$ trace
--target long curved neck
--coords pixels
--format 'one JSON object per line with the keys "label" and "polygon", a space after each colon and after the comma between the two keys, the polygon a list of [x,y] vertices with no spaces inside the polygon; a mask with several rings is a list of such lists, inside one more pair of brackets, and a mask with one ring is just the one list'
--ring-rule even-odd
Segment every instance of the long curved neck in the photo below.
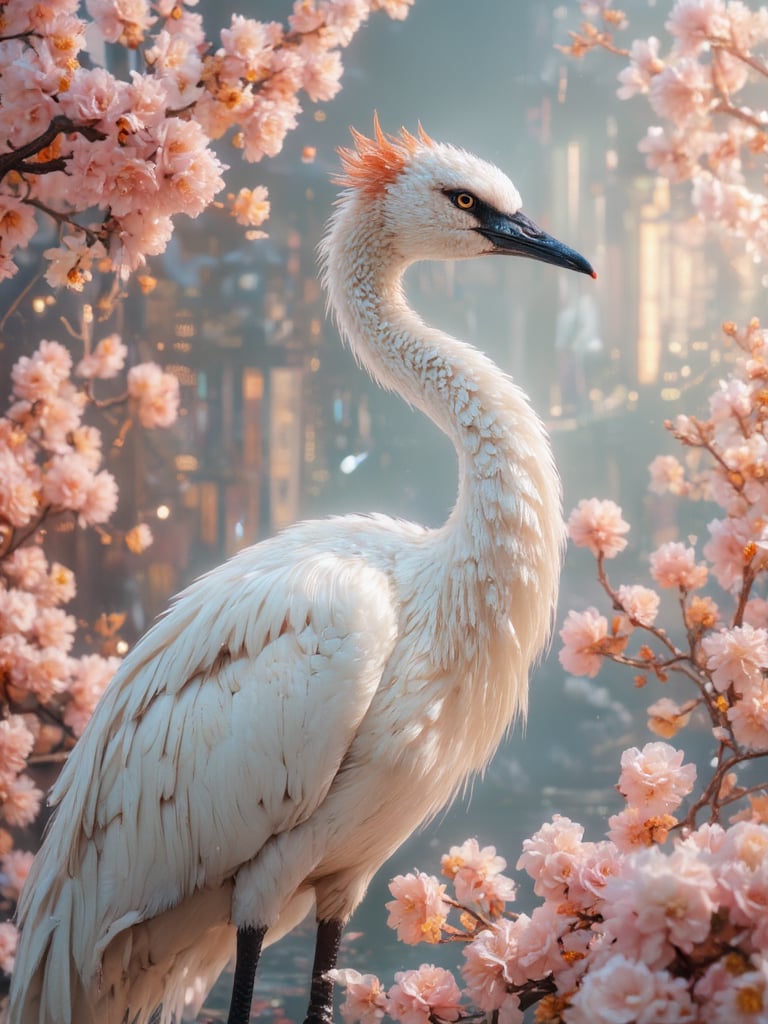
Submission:
{"label": "long curved neck", "polygon": [[[531,607],[520,611],[524,618],[532,616],[528,630],[534,657],[548,636],[557,588],[563,541],[560,484],[546,432],[522,391],[494,363],[471,346],[425,324],[407,304],[401,278],[408,264],[374,208],[355,209],[355,199],[343,198],[322,247],[325,283],[340,329],[359,361],[383,387],[393,390],[432,419],[451,438],[459,458],[459,492],[455,508],[441,532],[452,556],[475,566],[479,583],[485,582],[485,601],[501,615],[510,615],[510,602],[527,601]],[[525,625],[517,632],[527,640]]]}

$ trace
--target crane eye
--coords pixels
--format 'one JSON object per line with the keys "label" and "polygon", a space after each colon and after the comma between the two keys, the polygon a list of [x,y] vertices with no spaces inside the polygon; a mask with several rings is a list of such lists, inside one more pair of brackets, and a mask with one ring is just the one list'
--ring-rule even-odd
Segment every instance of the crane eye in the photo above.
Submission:
{"label": "crane eye", "polygon": [[459,208],[466,211],[472,210],[476,203],[476,199],[472,194],[465,192],[458,192],[452,197],[455,205]]}

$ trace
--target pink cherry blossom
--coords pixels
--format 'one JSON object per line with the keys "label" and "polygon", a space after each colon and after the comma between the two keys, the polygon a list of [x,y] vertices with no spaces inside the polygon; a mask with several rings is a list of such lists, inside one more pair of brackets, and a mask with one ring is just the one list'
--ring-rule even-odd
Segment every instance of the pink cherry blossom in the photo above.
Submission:
{"label": "pink cherry blossom", "polygon": [[41,583],[37,589],[37,593],[40,600],[52,605],[65,604],[73,599],[77,591],[74,575],[70,569],[55,560],[50,566],[45,581]]}
{"label": "pink cherry blossom", "polygon": [[734,923],[753,929],[753,943],[756,948],[765,950],[768,939],[768,916],[765,911],[768,894],[768,826],[750,821],[739,821],[726,831],[711,860],[716,878],[720,903],[725,907]]}
{"label": "pink cherry blossom", "polygon": [[220,66],[222,76],[234,83],[242,79],[252,82],[262,81],[269,72],[274,49],[281,39],[283,29],[275,22],[265,23],[237,14],[232,14],[230,27],[221,30],[222,48],[217,55],[222,58]]}
{"label": "pink cherry blossom", "polygon": [[224,166],[207,146],[208,138],[200,125],[194,120],[185,121],[180,118],[168,118],[156,130],[158,146],[156,158],[158,181],[162,183],[155,212],[170,215],[180,212],[196,218],[213,200],[215,196],[224,186],[222,175]]}
{"label": "pink cherry blossom", "polygon": [[125,544],[131,552],[135,554],[140,554],[150,546],[153,542],[153,536],[150,527],[145,523],[139,523],[125,534]]}
{"label": "pink cherry blossom", "polygon": [[327,973],[333,981],[343,986],[345,990],[345,997],[339,1008],[342,1017],[346,1024],[378,1024],[386,1012],[386,998],[379,979],[371,974],[362,974],[352,969],[333,969]]}
{"label": "pink cherry blossom", "polygon": [[609,817],[608,822],[609,828],[607,836],[621,853],[628,853],[649,847],[657,843],[663,843],[667,840],[670,828],[676,824],[676,819],[668,814],[650,816],[635,806],[629,806],[617,814]]}
{"label": "pink cherry blossom", "polygon": [[5,194],[0,194],[0,242],[5,256],[9,254],[14,248],[26,246],[38,229],[34,208],[23,202],[17,197]]}
{"label": "pink cherry blossom", "polygon": [[95,654],[82,656],[74,665],[72,679],[69,688],[70,700],[65,710],[64,721],[74,731],[75,735],[80,736],[105,688],[120,664],[120,659],[114,656],[106,658]]}
{"label": "pink cherry blossom", "polygon": [[741,584],[745,564],[744,555],[744,547],[753,539],[750,521],[745,517],[729,517],[724,519],[711,521],[707,527],[711,539],[703,546],[703,554],[711,564],[713,573],[719,584],[727,591]]}
{"label": "pink cherry blossom", "polygon": [[423,941],[438,942],[441,936],[441,930],[448,914],[449,906],[444,897],[446,886],[442,884],[433,876],[418,872],[397,876],[389,883],[389,889],[395,899],[387,903],[386,907],[389,912],[388,925],[396,930],[400,940],[409,944],[417,944]]}
{"label": "pink cherry blossom", "polygon": [[736,741],[748,750],[768,750],[768,680],[763,679],[759,684],[750,688],[748,692],[738,698],[728,710],[727,717],[731,724]]}
{"label": "pink cherry blossom", "polygon": [[658,455],[649,465],[650,482],[649,488],[653,493],[660,494],[670,493],[677,495],[685,493],[686,485],[684,468],[677,458],[671,455]]}
{"label": "pink cherry blossom", "polygon": [[81,360],[76,369],[76,373],[83,377],[105,379],[114,378],[123,368],[127,354],[127,349],[118,334],[111,334],[99,342],[94,349]]}
{"label": "pink cherry blossom", "polygon": [[34,853],[27,851],[11,850],[0,858],[1,871],[0,876],[0,890],[6,898],[17,899],[26,879],[34,859]]}
{"label": "pink cherry blossom", "polygon": [[666,971],[653,971],[643,963],[617,953],[586,975],[562,1018],[568,1024],[658,1024],[665,1022],[677,1024],[694,1023],[697,1019],[697,1011],[691,999],[685,978],[675,978]]}
{"label": "pink cherry blossom", "polygon": [[613,558],[626,547],[627,542],[623,535],[629,531],[629,524],[623,520],[621,508],[611,500],[592,499],[581,499],[576,508],[571,513],[568,520],[568,534],[577,546],[586,547],[596,556],[601,555],[607,558]]}
{"label": "pink cherry blossom", "polygon": [[369,12],[368,0],[337,0],[333,2],[329,0],[320,0],[319,8],[324,16],[325,22],[323,34],[327,46],[346,46],[361,26],[367,19]]}
{"label": "pink cherry blossom", "polygon": [[709,110],[713,95],[711,79],[706,70],[695,59],[680,59],[673,65],[668,65],[652,79],[649,88],[649,100],[656,113],[677,125],[684,126],[690,119],[703,117]]}
{"label": "pink cherry blossom", "polygon": [[654,580],[663,588],[677,587],[686,590],[699,589],[705,585],[707,578],[707,567],[696,563],[694,549],[679,542],[667,542],[650,555],[650,573]]}
{"label": "pink cherry blossom", "polygon": [[622,769],[618,785],[619,790],[626,798],[629,804],[635,807],[648,818],[665,814],[677,808],[685,796],[692,790],[696,777],[696,767],[692,764],[683,765],[684,753],[663,742],[655,741],[646,744],[642,750],[632,747],[623,752],[621,758]]}
{"label": "pink cherry blossom", "polygon": [[18,933],[15,925],[9,922],[0,922],[0,968],[5,974],[10,975],[13,970],[18,938]]}
{"label": "pink cherry blossom", "polygon": [[381,10],[385,11],[391,19],[404,20],[415,0],[371,0],[371,11]]}
{"label": "pink cherry blossom", "polygon": [[443,968],[425,964],[416,969],[395,973],[395,984],[391,986],[387,994],[387,1012],[392,1019],[403,1024],[428,1024],[434,1018],[449,1021],[456,1021],[460,1014],[461,994],[452,973]]}
{"label": "pink cherry blossom", "polygon": [[267,189],[263,187],[258,187],[254,189],[241,188],[235,197],[232,204],[232,212],[239,225],[258,227],[269,217],[270,209],[270,204],[267,198],[268,194]]}
{"label": "pink cherry blossom", "polygon": [[61,608],[42,608],[37,610],[33,626],[34,636],[42,647],[52,646],[64,651],[69,651],[74,643],[74,635],[77,624],[75,617],[66,613]]}
{"label": "pink cherry blossom", "polygon": [[707,658],[707,667],[711,673],[714,686],[721,692],[725,692],[732,684],[738,692],[748,691],[762,682],[763,672],[768,666],[768,630],[762,628],[756,629],[746,624],[732,629],[722,629],[703,638],[702,649]]}
{"label": "pink cherry blossom", "polygon": [[298,102],[295,98],[291,102],[281,101],[280,103],[266,99],[255,106],[243,124],[243,155],[248,162],[258,162],[265,156],[274,157],[281,151],[287,134],[297,126],[300,109]]}
{"label": "pink cherry blossom", "polygon": [[37,612],[37,602],[32,594],[16,588],[0,588],[0,629],[4,632],[9,633],[13,632],[26,633],[32,628]]}
{"label": "pink cherry blossom", "polygon": [[341,78],[343,70],[340,54],[335,50],[318,50],[308,46],[304,57],[302,85],[304,90],[313,102],[322,102],[331,100],[341,89]]}
{"label": "pink cherry blossom", "polygon": [[34,747],[34,738],[21,715],[12,714],[0,721],[0,778],[9,781],[23,770],[26,764],[26,760]]}
{"label": "pink cherry blossom", "polygon": [[119,217],[119,228],[111,243],[110,258],[122,277],[126,278],[138,267],[143,265],[148,255],[157,255],[164,252],[173,232],[173,221],[171,216],[153,209],[150,214],[132,211]]}
{"label": "pink cherry blossom", "polygon": [[649,627],[653,624],[657,615],[660,601],[659,595],[655,591],[641,585],[621,585],[618,589],[618,596],[622,607],[633,624]]}
{"label": "pink cherry blossom", "polygon": [[75,389],[71,383],[60,384],[58,393],[35,408],[37,423],[44,444],[49,450],[65,454],[69,447],[70,436],[81,426],[81,417],[85,402],[85,395]]}
{"label": "pink cherry blossom", "polygon": [[762,957],[758,970],[748,971],[737,976],[731,975],[725,985],[713,993],[709,1021],[713,1024],[731,1024],[735,1021],[762,1024],[768,1007],[768,962]]}
{"label": "pink cherry blossom", "polygon": [[102,439],[101,434],[97,428],[82,424],[71,431],[69,440],[75,453],[82,458],[90,470],[95,472],[101,464],[102,458]]}
{"label": "pink cherry blossom", "polygon": [[73,452],[61,455],[56,455],[52,458],[48,469],[43,478],[43,496],[46,503],[58,508],[79,511],[84,507],[94,483],[94,475],[83,458]]}
{"label": "pink cherry blossom", "polygon": [[704,941],[709,934],[712,914],[717,910],[715,877],[711,867],[689,848],[679,847],[669,854],[663,853],[657,845],[625,856],[623,872],[607,880],[602,908],[604,923],[597,928],[613,937],[615,952],[645,963],[650,969],[660,969],[671,963],[675,955],[675,948],[690,953],[696,944]]}
{"label": "pink cherry blossom", "polygon": [[0,491],[0,516],[13,526],[22,527],[31,521],[39,509],[39,471],[35,468],[30,471],[11,449],[0,442],[0,477],[4,483]]}
{"label": "pink cherry blossom", "polygon": [[167,29],[163,29],[153,37],[153,45],[146,50],[145,59],[152,73],[162,85],[172,109],[177,110],[198,100],[201,94],[201,85],[203,66],[199,49],[194,41],[181,32],[170,33]]}
{"label": "pink cherry blossom", "polygon": [[156,19],[150,15],[150,8],[148,0],[86,0],[86,7],[101,33],[108,42],[119,43],[131,49],[137,48],[143,41],[146,34]]}
{"label": "pink cherry blossom", "polygon": [[314,0],[294,0],[293,12],[288,18],[288,22],[292,31],[299,34],[316,32],[323,24],[323,13],[318,9]]}
{"label": "pink cherry blossom", "polygon": [[730,378],[726,380],[719,380],[717,390],[710,395],[709,402],[710,410],[713,421],[717,425],[725,423],[732,427],[732,420],[745,419],[749,417],[754,404],[753,389],[745,382],[737,378]]}
{"label": "pink cherry blossom", "polygon": [[79,519],[82,525],[93,525],[107,522],[115,511],[118,501],[118,488],[116,480],[110,472],[104,470],[94,476],[85,500],[80,509]]}
{"label": "pink cherry blossom", "polygon": [[685,838],[677,840],[677,845],[683,847],[689,847],[693,850],[709,854],[712,853],[716,854],[722,848],[727,836],[726,831],[720,824],[705,822],[696,829],[688,833]]}
{"label": "pink cherry blossom", "polygon": [[67,688],[70,676],[70,660],[66,652],[53,647],[40,648],[25,643],[16,650],[17,657],[10,666],[10,675],[13,685],[34,694],[41,703],[46,704]]}
{"label": "pink cherry blossom", "polygon": [[566,817],[555,814],[551,823],[545,823],[534,835],[523,842],[523,852],[517,862],[517,870],[524,869],[534,880],[534,892],[547,899],[561,899],[565,896],[576,862],[581,857],[581,842],[583,835],[583,827]]}
{"label": "pink cherry blossom", "polygon": [[466,984],[466,992],[471,1001],[481,1009],[487,1011],[498,1010],[507,1000],[507,986],[523,984],[527,979],[527,971],[518,963],[519,939],[530,923],[530,919],[523,913],[515,921],[504,918],[495,923],[492,928],[483,929],[463,950],[465,962],[460,971]]}
{"label": "pink cherry blossom", "polygon": [[[697,168],[696,156],[691,150],[688,137],[683,137],[680,133],[670,132],[661,126],[655,125],[648,128],[645,136],[638,145],[638,150],[646,155],[646,163],[649,169],[658,172],[675,184],[691,179]],[[680,416],[678,420],[684,421],[689,418]]]}
{"label": "pink cherry blossom", "polygon": [[560,913],[558,905],[551,900],[534,907],[530,920],[524,915],[520,915],[516,920],[523,920],[516,933],[517,950],[515,966],[511,968],[518,976],[521,972],[525,978],[545,978],[548,974],[562,971],[568,961],[568,957],[563,956],[565,945],[562,938],[567,935],[573,919]]}
{"label": "pink cherry blossom", "polygon": [[595,843],[582,843],[573,862],[573,869],[568,882],[568,899],[584,908],[592,907],[602,896],[607,879],[620,871],[620,862],[618,850],[614,843],[608,840]]}
{"label": "pink cherry blossom", "polygon": [[42,792],[27,775],[20,775],[8,784],[3,803],[0,807],[0,813],[9,826],[24,827],[31,824],[38,815],[43,796]]}
{"label": "pink cherry blossom", "polygon": [[[82,50],[85,42],[85,23],[70,12],[60,9],[56,10],[54,5],[49,5],[48,16],[43,19],[31,19],[38,22],[42,30],[39,39],[33,44],[42,65],[51,64],[70,72],[80,50]],[[66,75],[65,84],[58,89],[60,93],[66,91]]]}
{"label": "pink cherry blossom", "polygon": [[652,78],[663,69],[664,63],[659,57],[659,39],[653,36],[645,40],[634,40],[630,47],[630,64],[618,76],[621,86],[617,92],[620,99],[627,99],[638,94],[647,93]]}
{"label": "pink cherry blossom", "polygon": [[753,11],[744,2],[731,2],[727,4],[728,31],[735,48],[743,53],[765,42],[768,37],[768,12],[764,7]]}
{"label": "pink cherry blossom", "polygon": [[48,569],[48,562],[43,550],[39,545],[34,544],[18,548],[4,559],[3,568],[7,577],[21,588],[30,592],[34,592],[46,577]]}
{"label": "pink cherry blossom", "polygon": [[71,356],[65,347],[56,341],[42,341],[34,354],[30,357],[22,356],[15,363],[11,371],[11,378],[13,382],[13,395],[32,403],[48,400],[58,392],[59,387],[69,376],[72,365]]}
{"label": "pink cherry blossom", "polygon": [[78,234],[67,234],[61,240],[61,245],[44,250],[43,256],[49,261],[45,274],[46,281],[54,288],[65,286],[76,292],[82,292],[85,285],[92,280],[92,268],[94,261],[106,255],[101,241],[89,246],[84,235]]}
{"label": "pink cherry blossom", "polygon": [[691,712],[685,710],[678,703],[664,696],[648,707],[648,726],[650,730],[665,739],[671,738],[687,725]]}
{"label": "pink cherry blossom", "polygon": [[59,102],[64,112],[76,121],[86,121],[107,126],[109,121],[116,119],[127,107],[128,85],[101,67],[77,67],[73,74],[67,90],[60,94]]}
{"label": "pink cherry blossom", "polygon": [[677,51],[686,54],[697,53],[713,37],[728,37],[728,24],[725,3],[721,0],[677,0],[665,26],[675,38]]}
{"label": "pink cherry blossom", "polygon": [[515,899],[516,887],[512,880],[502,874],[506,866],[506,860],[496,854],[496,847],[490,846],[480,848],[476,839],[469,839],[460,846],[451,846],[448,855],[442,857],[441,867],[442,873],[453,881],[457,901],[463,904],[480,904],[487,908],[496,907]]}
{"label": "pink cherry blossom", "polygon": [[608,635],[608,622],[593,606],[580,613],[571,610],[559,634],[564,646],[559,653],[559,661],[566,670],[578,676],[595,677],[602,667],[602,656],[600,652],[601,643]]}
{"label": "pink cherry blossom", "polygon": [[179,400],[179,381],[173,374],[165,372],[155,363],[143,363],[131,368],[128,373],[128,389],[130,397],[138,401],[138,413],[140,421],[145,428],[166,427],[172,424],[177,419]]}

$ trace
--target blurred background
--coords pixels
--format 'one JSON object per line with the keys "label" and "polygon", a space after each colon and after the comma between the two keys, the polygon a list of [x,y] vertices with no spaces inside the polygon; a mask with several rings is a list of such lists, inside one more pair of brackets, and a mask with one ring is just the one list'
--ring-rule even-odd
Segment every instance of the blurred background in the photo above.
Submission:
{"label": "blurred background", "polygon": [[[334,196],[335,147],[349,143],[348,126],[370,133],[374,110],[386,131],[423,126],[433,138],[462,146],[500,165],[516,181],[529,216],[587,257],[598,271],[597,281],[526,261],[500,260],[412,268],[408,296],[426,319],[485,350],[525,388],[550,429],[564,483],[566,513],[582,497],[614,498],[634,527],[613,582],[643,581],[641,571],[650,548],[675,537],[675,499],[647,495],[647,465],[656,453],[674,450],[662,427],[666,417],[699,410],[720,363],[719,324],[766,312],[757,275],[735,266],[691,216],[685,195],[648,173],[636,146],[652,116],[646,102],[616,100],[616,75],[624,63],[599,52],[578,63],[556,50],[581,18],[576,0],[417,0],[405,23],[376,15],[345,52],[343,90],[331,104],[308,108],[281,155],[262,165],[246,165],[231,152],[228,188],[267,184],[272,205],[268,239],[249,242],[231,218],[212,210],[197,220],[179,219],[169,250],[149,266],[159,284],[149,295],[131,292],[119,328],[136,358],[157,360],[181,380],[183,413],[174,431],[132,432],[110,465],[121,486],[120,518],[150,523],[156,542],[139,561],[107,547],[96,558],[76,532],[61,541],[76,556],[84,618],[128,608],[127,640],[138,638],[176,590],[233,552],[302,517],[377,510],[435,525],[445,520],[456,494],[456,462],[451,446],[425,419],[375,387],[355,365],[328,320],[316,274],[316,251]],[[595,681],[568,679],[557,662],[558,641],[533,678],[528,728],[516,730],[473,790],[403,847],[380,873],[350,926],[340,963],[390,978],[394,971],[426,960],[451,965],[461,960],[455,947],[409,950],[386,927],[387,879],[416,867],[437,874],[442,853],[471,835],[498,848],[513,868],[525,839],[556,811],[582,822],[590,839],[602,838],[606,817],[624,805],[615,788],[622,748],[649,741],[643,708],[662,694],[634,691],[631,676],[605,669]],[[265,953],[256,990],[272,1020],[302,1020],[314,937],[310,926]],[[558,629],[568,609],[601,603],[590,556],[570,551],[563,580]],[[60,324],[68,300],[36,304],[34,286],[21,306],[19,349],[46,336],[65,341]],[[671,3],[627,0],[632,37],[660,34]],[[290,9],[286,0],[262,0],[240,11],[282,21]],[[229,981],[215,991],[201,1019],[220,1018],[229,997]],[[229,23],[231,5],[200,0],[208,24]],[[39,251],[30,251],[16,286],[27,285],[41,264]],[[522,879],[519,910],[531,910],[533,895]],[[704,510],[683,531],[695,536],[709,517]],[[301,157],[306,146],[317,150],[311,163]]]}

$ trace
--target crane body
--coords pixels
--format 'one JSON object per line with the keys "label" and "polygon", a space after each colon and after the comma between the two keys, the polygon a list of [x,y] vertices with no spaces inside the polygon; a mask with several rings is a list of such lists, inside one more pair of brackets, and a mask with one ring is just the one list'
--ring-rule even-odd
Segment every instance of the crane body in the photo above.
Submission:
{"label": "crane body", "polygon": [[[347,516],[301,523],[234,556],[187,588],[125,658],[51,792],[56,810],[20,901],[21,939],[10,1003],[10,1024],[169,1024],[201,1000],[237,949],[231,1024],[247,1020],[253,974],[261,946],[292,930],[313,908],[320,929],[307,1021],[331,1021],[332,987],[327,980],[344,924],[364,895],[371,877],[408,835],[447,804],[470,776],[486,765],[515,716],[526,712],[529,670],[549,638],[563,545],[560,486],[546,432],[519,387],[480,352],[424,324],[404,299],[401,274],[412,261],[510,251],[592,274],[590,264],[524,218],[514,186],[493,166],[421,135],[385,136],[377,125],[371,141],[355,133],[356,149],[342,152],[345,188],[322,247],[323,277],[341,333],[373,378],[428,414],[453,441],[459,464],[458,499],[446,523],[435,530],[382,516]],[[515,249],[501,248],[512,231]]]}

